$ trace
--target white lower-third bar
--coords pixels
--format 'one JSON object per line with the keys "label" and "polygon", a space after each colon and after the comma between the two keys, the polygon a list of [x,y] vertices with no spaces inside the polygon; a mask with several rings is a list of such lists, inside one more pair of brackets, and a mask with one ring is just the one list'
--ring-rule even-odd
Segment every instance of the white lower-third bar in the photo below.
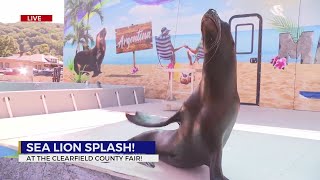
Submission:
{"label": "white lower-third bar", "polygon": [[134,155],[130,154],[126,155],[121,154],[107,154],[109,155],[103,154],[21,154],[23,155],[19,155],[19,162],[159,162],[159,155],[156,154],[152,155],[138,154]]}

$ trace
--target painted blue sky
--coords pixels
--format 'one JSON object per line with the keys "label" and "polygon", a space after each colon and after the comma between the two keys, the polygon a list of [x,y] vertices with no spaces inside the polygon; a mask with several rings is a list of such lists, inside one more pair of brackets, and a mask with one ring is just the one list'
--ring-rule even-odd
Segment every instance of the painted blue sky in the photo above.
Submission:
{"label": "painted blue sky", "polygon": [[[236,14],[257,13],[261,14],[264,19],[264,29],[272,28],[268,22],[268,20],[274,15],[279,15],[287,17],[298,24],[299,16],[299,0],[263,0],[259,1],[245,0],[180,0],[180,5],[178,0],[176,0],[158,5],[147,5],[139,4],[131,0],[111,0],[113,2],[106,4],[103,8],[104,21],[102,25],[97,15],[90,19],[91,34],[96,34],[102,27],[106,27],[108,31],[108,39],[115,39],[115,29],[133,24],[138,24],[152,21],[153,27],[153,35],[157,35],[160,33],[160,29],[164,26],[171,30],[171,35],[192,34],[200,34],[200,24],[202,16],[209,8],[213,8],[217,10],[222,20],[228,21],[231,16]],[[300,25],[320,25],[320,20],[316,14],[318,13],[317,7],[320,7],[320,1],[302,0],[301,7]],[[246,21],[245,22],[251,21],[255,24],[257,24],[258,20],[250,18],[236,22]],[[179,15],[177,20],[178,10],[179,6]]]}
{"label": "painted blue sky", "polygon": [[[122,1],[118,0],[114,0],[112,3],[108,4],[103,7],[103,14],[105,19],[102,25],[97,15],[90,19],[90,25],[92,28],[92,34],[96,34],[102,27],[106,27],[108,31],[108,38],[114,39],[115,35],[114,33],[116,28],[128,26],[132,24],[137,24],[152,21],[153,25],[153,33],[160,33],[160,29],[165,26],[171,30],[171,34],[192,34],[196,34],[200,33],[200,23],[202,15],[208,10],[208,3],[194,3],[194,0],[186,0],[180,1],[180,6],[178,1],[173,1],[169,2],[159,5],[147,5],[139,4],[134,1],[130,0]],[[179,5],[179,16],[177,20],[178,10]],[[221,7],[224,4],[220,4]],[[213,4],[210,6],[213,7]]]}

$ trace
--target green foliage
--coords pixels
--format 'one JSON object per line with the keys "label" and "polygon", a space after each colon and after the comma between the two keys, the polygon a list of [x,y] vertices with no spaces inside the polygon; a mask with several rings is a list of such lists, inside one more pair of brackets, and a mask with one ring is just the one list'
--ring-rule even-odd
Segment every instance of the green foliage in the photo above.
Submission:
{"label": "green foliage", "polygon": [[68,64],[68,66],[67,66],[70,71],[74,72],[74,60],[70,60]]}
{"label": "green foliage", "polygon": [[55,49],[51,49],[50,52],[51,55],[55,56],[56,54],[56,50]]}
{"label": "green foliage", "polygon": [[16,40],[9,36],[3,35],[1,35],[0,38],[0,57],[5,57],[10,56],[15,53],[18,53],[19,51],[19,46]]}
{"label": "green foliage", "polygon": [[50,49],[48,44],[40,44],[42,45],[37,45],[33,47],[33,50],[34,54],[38,53],[47,55],[50,54]]}
{"label": "green foliage", "polygon": [[83,74],[80,73],[79,75],[75,72],[74,67],[74,60],[69,60],[67,68],[73,73],[73,76],[71,80],[77,83],[83,83],[87,81],[88,79],[89,81],[89,75]]}
{"label": "green foliage", "polygon": [[290,33],[294,41],[297,42],[300,36],[304,30],[296,24],[295,23],[295,22],[282,16],[275,16],[270,20],[270,24],[276,29],[280,32],[283,33]]}
{"label": "green foliage", "polygon": [[93,37],[89,34],[86,33],[86,31],[90,29],[90,27],[85,25],[83,21],[79,22],[72,22],[72,24],[74,31],[70,33],[65,36],[64,45],[67,41],[68,43],[70,40],[72,45],[77,44],[77,48],[79,51],[79,48],[80,44],[84,44],[88,40],[92,41],[91,42],[92,45],[94,42],[94,41]]}
{"label": "green foliage", "polygon": [[[97,6],[95,5],[94,4],[95,0],[86,0],[84,4],[83,2],[83,8],[87,14],[88,18],[87,19],[87,25],[89,25],[89,21],[91,14],[97,14],[99,17],[102,25],[104,18],[102,14],[101,8],[102,6],[95,7]],[[100,5],[102,5],[102,3],[100,0]]]}
{"label": "green foliage", "polygon": [[[65,19],[69,19],[73,28],[74,31],[66,36],[64,40],[64,44],[67,42],[71,42],[72,45],[77,44],[77,49],[78,51],[81,43],[84,46],[88,46],[90,42],[92,47],[94,45],[94,41],[93,37],[89,33],[90,28],[89,21],[91,15],[96,14],[99,16],[101,23],[102,23],[104,18],[102,14],[101,7],[102,9],[102,2],[103,1],[99,0],[101,6],[98,6],[94,5],[94,0],[67,0],[65,6]],[[79,22],[78,15],[79,11],[83,11],[87,13],[87,19],[86,26],[83,21]]]}
{"label": "green foliage", "polygon": [[78,20],[77,16],[79,12],[83,9],[83,3],[86,1],[82,0],[67,0],[65,4],[65,19],[71,19],[69,20],[77,22]]}
{"label": "green foliage", "polygon": [[[58,56],[63,56],[63,42],[64,28],[63,24],[51,23],[24,23],[18,22],[20,23],[12,23],[6,24],[0,23],[0,35],[5,35],[10,37],[14,39],[18,45],[19,50],[24,52],[28,52],[30,54],[44,52],[42,53]],[[3,43],[0,42],[1,47]]]}
{"label": "green foliage", "polygon": [[85,83],[88,79],[89,81],[89,75],[83,74],[80,73],[79,75],[75,73],[74,78],[73,76],[73,81],[77,83]]}

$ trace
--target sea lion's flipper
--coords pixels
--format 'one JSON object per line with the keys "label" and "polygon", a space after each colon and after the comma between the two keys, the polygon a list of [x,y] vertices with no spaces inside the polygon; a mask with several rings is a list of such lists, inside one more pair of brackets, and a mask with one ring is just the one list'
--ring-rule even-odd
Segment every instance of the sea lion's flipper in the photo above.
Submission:
{"label": "sea lion's flipper", "polygon": [[[154,168],[155,167],[155,163],[151,162],[137,162],[140,164],[150,168]],[[109,162],[100,162],[103,163],[111,163]]]}
{"label": "sea lion's flipper", "polygon": [[155,167],[155,163],[151,162],[137,162],[140,164],[150,168],[154,168]]}
{"label": "sea lion's flipper", "polygon": [[137,125],[145,127],[162,127],[175,122],[180,122],[180,111],[177,112],[177,113],[168,119],[155,116],[148,115],[141,112],[136,112],[135,115],[133,115],[126,113],[126,116],[129,121]]}
{"label": "sea lion's flipper", "polygon": [[222,168],[222,147],[221,145],[217,145],[211,155],[210,160],[208,164],[210,173],[210,180],[229,180],[223,175]]}
{"label": "sea lion's flipper", "polygon": [[[156,145],[156,151],[158,155],[159,153],[159,158],[163,156],[172,156],[174,151],[176,147],[175,141],[171,140],[174,139],[177,133],[176,134],[176,130],[152,130],[137,135],[127,140],[128,141],[155,141]],[[150,168],[154,168],[155,167],[155,163],[153,162],[137,162],[140,164]]]}

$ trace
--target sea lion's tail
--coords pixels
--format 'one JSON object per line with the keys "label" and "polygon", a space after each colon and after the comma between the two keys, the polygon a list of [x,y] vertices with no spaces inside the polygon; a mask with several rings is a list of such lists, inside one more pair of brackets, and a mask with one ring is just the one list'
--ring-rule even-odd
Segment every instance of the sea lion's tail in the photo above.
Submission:
{"label": "sea lion's tail", "polygon": [[140,112],[136,112],[135,115],[133,115],[126,113],[126,116],[129,121],[137,125],[145,127],[162,127],[170,124],[176,122],[180,122],[180,111],[168,119],[155,116],[148,115]]}

